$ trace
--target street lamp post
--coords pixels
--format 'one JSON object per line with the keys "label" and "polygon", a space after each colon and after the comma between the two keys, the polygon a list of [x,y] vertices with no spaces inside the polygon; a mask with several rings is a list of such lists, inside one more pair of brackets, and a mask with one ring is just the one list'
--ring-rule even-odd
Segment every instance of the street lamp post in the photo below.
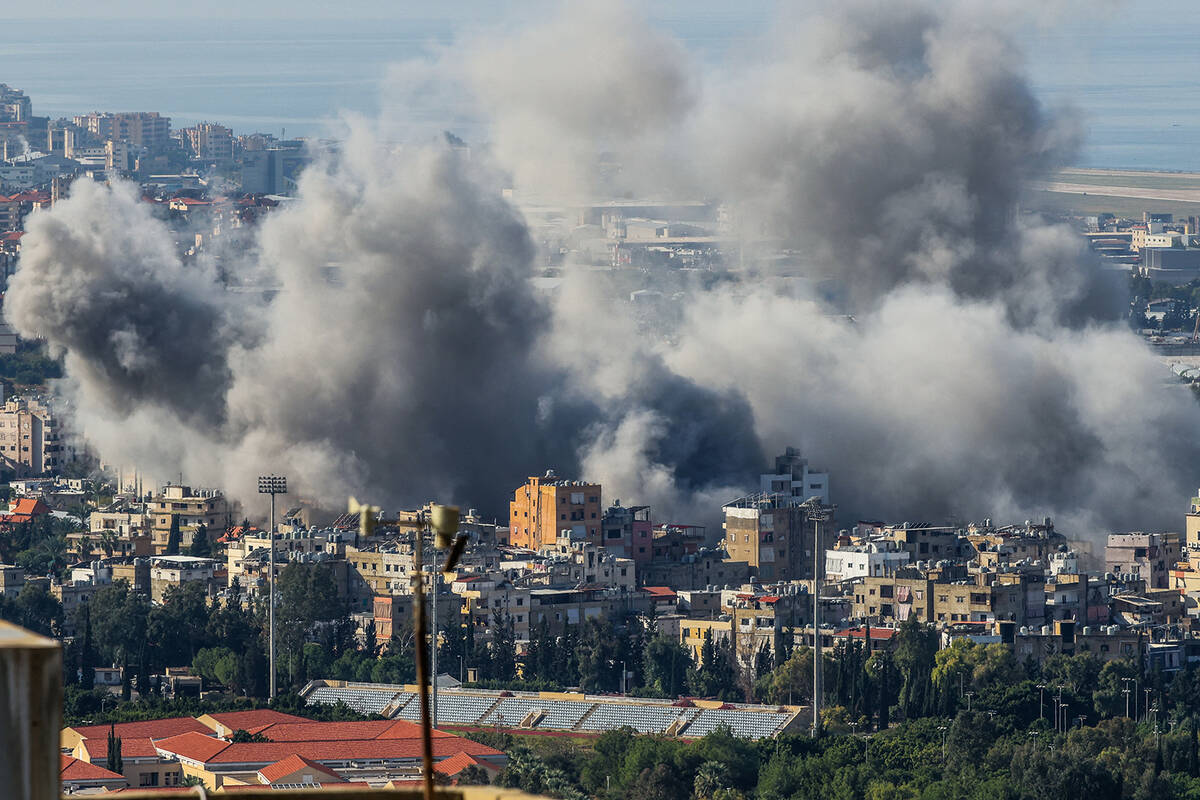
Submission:
{"label": "street lamp post", "polygon": [[1125,677],[1121,679],[1125,687],[1122,691],[1125,695],[1125,701],[1126,707],[1125,716],[1130,719],[1130,695],[1131,691],[1129,687],[1129,683],[1134,683],[1133,696],[1135,706],[1134,710],[1136,714],[1136,692],[1137,682],[1136,678]]}
{"label": "street lamp post", "polygon": [[258,493],[270,495],[269,567],[269,698],[274,700],[276,696],[275,623],[275,608],[276,604],[275,585],[275,495],[287,493],[287,477],[272,474],[258,477]]}
{"label": "street lamp post", "polygon": [[975,692],[973,691],[966,691],[965,695],[967,699],[967,711],[969,712],[971,709],[971,700]]}
{"label": "street lamp post", "polygon": [[1037,687],[1039,690],[1039,719],[1044,720],[1044,691],[1046,687],[1044,684],[1038,684]]}

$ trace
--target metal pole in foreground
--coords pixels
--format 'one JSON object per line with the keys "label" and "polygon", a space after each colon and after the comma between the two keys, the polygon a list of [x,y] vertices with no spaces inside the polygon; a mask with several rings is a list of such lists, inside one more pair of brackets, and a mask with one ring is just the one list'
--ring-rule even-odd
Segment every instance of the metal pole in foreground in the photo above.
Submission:
{"label": "metal pole in foreground", "polygon": [[258,477],[258,492],[270,495],[270,524],[268,534],[269,542],[269,694],[270,699],[274,700],[276,696],[275,623],[275,609],[276,605],[275,582],[275,495],[287,493],[287,477],[272,475]]}
{"label": "metal pole in foreground", "polygon": [[415,585],[413,589],[415,607],[416,664],[418,692],[422,722],[422,742],[423,784],[425,800],[433,800],[433,772],[432,727],[428,687],[429,683],[426,641],[426,617],[423,572],[423,542],[426,517],[422,511],[419,528],[414,543],[414,560],[416,567],[414,574]]}
{"label": "metal pole in foreground", "polygon": [[438,660],[439,631],[438,624],[438,586],[440,575],[435,561],[430,577],[431,587],[430,595],[431,599],[431,621],[432,625],[431,646],[432,681],[431,686],[431,723],[436,728],[438,721],[438,677],[439,673]]}

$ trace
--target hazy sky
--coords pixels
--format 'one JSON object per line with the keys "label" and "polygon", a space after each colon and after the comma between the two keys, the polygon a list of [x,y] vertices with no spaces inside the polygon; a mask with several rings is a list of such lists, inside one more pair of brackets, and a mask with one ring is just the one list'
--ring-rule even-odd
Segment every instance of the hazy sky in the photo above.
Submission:
{"label": "hazy sky", "polygon": [[[412,0],[342,0],[336,3],[325,0],[211,0],[205,4],[206,13],[199,15],[189,5],[150,0],[107,0],[100,7],[92,0],[50,0],[44,3],[22,4],[4,10],[4,16],[10,18],[180,18],[285,18],[402,19],[407,18],[481,20],[536,15],[545,9],[561,4],[540,0],[465,0],[444,4]],[[740,0],[736,3],[718,0],[645,0],[633,4],[654,16],[682,14],[710,14],[749,15],[776,8],[776,0]]]}

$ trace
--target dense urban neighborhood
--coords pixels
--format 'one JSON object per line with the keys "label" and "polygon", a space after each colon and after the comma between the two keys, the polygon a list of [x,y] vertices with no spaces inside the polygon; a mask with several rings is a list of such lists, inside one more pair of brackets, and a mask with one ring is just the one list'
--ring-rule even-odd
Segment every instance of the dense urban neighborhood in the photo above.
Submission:
{"label": "dense urban neighborhood", "polygon": [[[201,798],[282,791],[506,789],[560,800],[1063,800],[1200,798],[1200,179],[1128,173],[1129,184],[1180,183],[1180,189],[1099,186],[1117,178],[1067,171],[1066,138],[1017,75],[976,54],[995,50],[992,34],[933,20],[884,15],[874,24],[908,43],[845,31],[818,100],[773,119],[794,90],[789,79],[755,113],[710,107],[696,124],[686,81],[659,40],[637,41],[631,79],[604,77],[594,113],[572,113],[577,79],[567,91],[506,92],[473,75],[505,102],[528,105],[493,141],[471,141],[438,125],[414,145],[349,118],[343,137],[238,132],[217,120],[173,125],[174,111],[88,111],[52,119],[20,88],[0,83],[0,675],[21,675],[0,705],[9,727],[0,762],[58,766],[51,794],[195,793]],[[753,141],[719,147],[707,139],[707,117],[763,118]],[[677,165],[669,140],[740,157],[667,181]],[[555,28],[549,51],[592,46],[592,20],[584,37]],[[511,47],[495,72],[518,75],[526,46]],[[608,132],[576,150],[576,125]],[[856,106],[826,114],[826,100],[844,93]],[[1100,213],[1095,194],[1135,201]],[[543,186],[528,178],[530,162],[554,174]]]}

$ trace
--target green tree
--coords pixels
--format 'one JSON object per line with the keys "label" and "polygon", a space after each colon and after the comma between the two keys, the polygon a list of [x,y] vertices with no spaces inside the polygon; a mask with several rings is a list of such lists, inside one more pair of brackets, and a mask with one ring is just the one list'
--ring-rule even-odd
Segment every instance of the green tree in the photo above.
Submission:
{"label": "green tree", "polygon": [[233,686],[237,683],[238,669],[238,660],[236,655],[230,648],[218,646],[200,649],[193,660],[192,665],[193,672],[208,681],[229,687]]}
{"label": "green tree", "polygon": [[543,614],[537,624],[530,624],[530,636],[522,666],[522,675],[525,680],[544,679],[553,673],[554,643],[546,616]]}
{"label": "green tree", "polygon": [[81,687],[87,690],[94,688],[95,672],[95,655],[92,637],[92,630],[90,606],[86,600],[81,602],[76,613],[76,629],[80,632],[79,651],[79,683]]}
{"label": "green tree", "polygon": [[915,617],[911,617],[897,629],[894,662],[900,677],[898,704],[906,719],[912,719],[933,713],[934,697],[932,674],[938,649],[937,633],[932,628],[921,623]]}
{"label": "green tree", "polygon": [[180,551],[181,541],[180,520],[178,514],[172,514],[165,551],[165,555],[178,555]]}
{"label": "green tree", "polygon": [[491,663],[487,674],[489,678],[502,681],[512,681],[516,676],[516,649],[514,625],[511,615],[503,614],[498,610],[493,613],[493,636],[490,649]]}
{"label": "green tree", "polygon": [[813,682],[813,650],[806,645],[802,645],[793,649],[789,658],[773,671],[759,687],[765,701],[774,704],[798,705],[811,702]]}
{"label": "green tree", "polygon": [[1124,715],[1126,707],[1126,688],[1133,690],[1132,680],[1137,678],[1136,665],[1129,659],[1107,661],[1100,670],[1096,684],[1096,689],[1093,695],[1093,709],[1098,718],[1110,718]]}
{"label": "green tree", "polygon": [[661,697],[673,698],[680,696],[685,688],[688,672],[693,667],[692,658],[686,647],[674,637],[660,634],[646,641],[643,661],[645,668],[645,686]]}
{"label": "green tree", "polygon": [[207,558],[212,556],[212,548],[205,524],[200,524],[194,530],[189,548],[189,555],[196,557],[202,557]]}
{"label": "green tree", "polygon": [[119,774],[123,773],[122,742],[120,738],[115,733],[115,726],[110,725],[110,729],[107,740],[107,756],[106,767],[109,771],[114,772]]}

